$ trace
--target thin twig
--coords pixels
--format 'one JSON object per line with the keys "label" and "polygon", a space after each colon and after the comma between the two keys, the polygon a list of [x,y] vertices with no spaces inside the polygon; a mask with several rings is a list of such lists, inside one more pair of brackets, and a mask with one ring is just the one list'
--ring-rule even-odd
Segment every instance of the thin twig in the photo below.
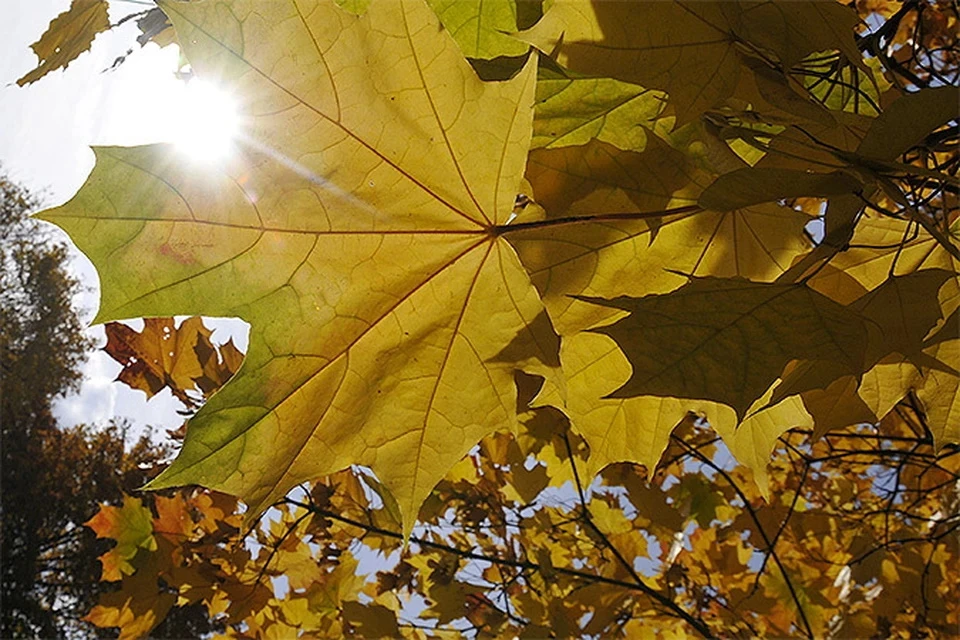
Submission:
{"label": "thin twig", "polygon": [[[552,572],[586,581],[603,583],[646,594],[692,626],[702,635],[707,638],[714,638],[709,628],[701,621],[693,617],[679,606],[656,591],[645,585],[628,582],[569,568],[553,567]],[[523,570],[543,573],[539,564],[529,561],[511,560],[492,555],[461,549],[410,535],[409,541],[423,547],[444,551],[465,558],[490,562],[498,565],[514,567]],[[297,506],[318,515],[366,530],[372,533],[400,540],[404,539],[404,534],[368,524],[363,523],[311,504],[285,498],[282,503]]]}
{"label": "thin twig", "polygon": [[[754,523],[770,555],[777,565],[794,602],[804,627],[806,634],[809,638],[814,638],[815,636],[795,588],[785,567],[773,548],[770,540],[749,500],[737,483],[732,479],[728,473],[700,452],[690,449],[692,454],[702,462],[718,473],[734,490],[743,502],[744,506]],[[678,442],[684,447],[689,449],[688,445],[681,439],[672,434],[671,438]]]}

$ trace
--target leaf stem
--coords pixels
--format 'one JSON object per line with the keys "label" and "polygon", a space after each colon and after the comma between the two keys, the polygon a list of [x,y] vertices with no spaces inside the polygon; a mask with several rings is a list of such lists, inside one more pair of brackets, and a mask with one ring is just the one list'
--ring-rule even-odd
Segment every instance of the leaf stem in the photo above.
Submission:
{"label": "leaf stem", "polygon": [[653,219],[666,216],[698,213],[704,210],[700,205],[694,204],[675,208],[649,212],[633,212],[590,215],[570,216],[511,224],[496,225],[489,227],[488,232],[496,237],[520,231],[535,229],[542,229],[557,226],[586,223]]}

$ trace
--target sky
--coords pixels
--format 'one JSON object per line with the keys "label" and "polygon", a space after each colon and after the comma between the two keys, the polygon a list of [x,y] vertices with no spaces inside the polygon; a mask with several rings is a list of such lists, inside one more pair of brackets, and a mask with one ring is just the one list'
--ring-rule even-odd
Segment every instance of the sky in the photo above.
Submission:
{"label": "sky", "polygon": [[[37,58],[29,47],[44,31],[52,18],[69,8],[70,0],[34,0],[15,2],[12,11],[8,6],[0,30],[0,137],[0,164],[10,178],[41,197],[44,206],[56,206],[69,200],[84,182],[95,162],[90,145],[133,145],[182,140],[196,134],[185,115],[205,96],[175,76],[181,59],[176,45],[162,49],[151,43],[142,48],[134,40],[139,33],[133,20],[96,38],[89,52],[82,54],[65,70],[55,71],[29,86],[18,87],[15,80],[36,66]],[[79,392],[57,402],[54,411],[64,425],[81,423],[103,424],[115,417],[128,419],[133,427],[127,437],[135,437],[148,426],[174,429],[180,425],[179,404],[166,390],[147,403],[144,393],[114,382],[121,367],[102,351],[93,352],[83,369],[84,381]],[[69,267],[86,290],[76,299],[84,320],[89,323],[96,313],[99,299],[99,281],[93,265],[74,247]],[[241,349],[246,350],[246,325],[238,320],[207,320],[207,325],[214,329],[213,341],[223,343],[231,336]],[[150,8],[137,0],[110,0],[110,19],[115,25],[123,16]],[[102,325],[87,329],[101,347],[106,342]],[[133,52],[117,69],[109,70],[115,59],[133,48]],[[50,224],[51,233],[66,241],[66,236]],[[138,330],[143,323],[131,322]]]}

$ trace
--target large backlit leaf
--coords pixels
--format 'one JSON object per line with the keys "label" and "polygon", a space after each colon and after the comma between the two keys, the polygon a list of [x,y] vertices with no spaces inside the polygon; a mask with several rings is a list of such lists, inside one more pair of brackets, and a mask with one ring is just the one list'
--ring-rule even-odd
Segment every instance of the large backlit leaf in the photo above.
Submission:
{"label": "large backlit leaf", "polygon": [[531,132],[535,60],[509,83],[481,83],[424,2],[375,2],[363,16],[355,17],[324,1],[307,10],[293,2],[213,4],[164,4],[196,72],[209,81],[229,86],[243,113],[246,143],[233,160],[202,170],[168,146],[98,149],[98,162],[86,185],[71,202],[44,215],[67,229],[100,270],[103,293],[97,321],[136,316],[198,314],[242,317],[251,324],[250,347],[242,371],[195,416],[180,456],[152,487],[198,483],[240,495],[258,512],[297,483],[358,463],[371,466],[399,500],[406,528],[412,525],[417,507],[447,470],[485,434],[516,423],[514,369],[545,358],[533,352],[505,363],[495,358],[508,345],[521,340],[543,307],[510,245],[488,229],[510,217],[519,186]]}

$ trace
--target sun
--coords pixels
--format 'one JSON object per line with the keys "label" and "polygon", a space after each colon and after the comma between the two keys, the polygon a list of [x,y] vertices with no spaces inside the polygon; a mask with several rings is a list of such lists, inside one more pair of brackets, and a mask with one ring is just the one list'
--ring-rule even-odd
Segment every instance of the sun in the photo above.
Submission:
{"label": "sun", "polygon": [[234,147],[239,129],[239,120],[235,102],[229,93],[208,82],[194,78],[183,85],[182,94],[176,102],[174,117],[176,121],[173,127],[173,143],[191,160],[203,163],[212,163],[226,158]]}

